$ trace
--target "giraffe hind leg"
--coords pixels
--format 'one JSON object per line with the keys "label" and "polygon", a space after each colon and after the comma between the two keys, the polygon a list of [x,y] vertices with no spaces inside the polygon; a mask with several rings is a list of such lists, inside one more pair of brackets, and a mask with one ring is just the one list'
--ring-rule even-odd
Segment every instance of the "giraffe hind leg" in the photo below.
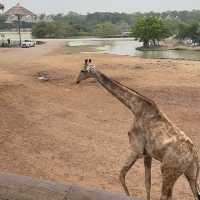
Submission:
{"label": "giraffe hind leg", "polygon": [[200,194],[198,188],[197,180],[198,172],[198,168],[197,164],[193,161],[189,168],[185,171],[185,175],[188,181],[194,197],[195,199],[196,200],[200,200]]}
{"label": "giraffe hind leg", "polygon": [[150,200],[151,186],[151,168],[152,160],[151,156],[147,155],[145,155],[144,158],[145,174],[145,184],[147,196],[147,200]]}
{"label": "giraffe hind leg", "polygon": [[172,200],[172,197],[174,185],[179,177],[184,173],[184,170],[180,168],[180,166],[179,165],[175,166],[171,165],[173,164],[169,162],[165,162],[169,160],[167,160],[163,162],[161,167],[162,177],[162,190],[160,200]]}

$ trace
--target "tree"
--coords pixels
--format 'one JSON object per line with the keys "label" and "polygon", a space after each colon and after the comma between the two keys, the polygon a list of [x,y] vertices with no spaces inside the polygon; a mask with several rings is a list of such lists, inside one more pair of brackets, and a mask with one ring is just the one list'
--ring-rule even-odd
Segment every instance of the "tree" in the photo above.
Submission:
{"label": "tree", "polygon": [[189,36],[193,42],[194,45],[197,45],[195,44],[199,45],[200,43],[200,27],[199,23],[192,23],[189,27],[188,33],[189,31]]}
{"label": "tree", "polygon": [[103,23],[97,24],[95,28],[94,33],[96,36],[105,37],[109,37],[117,35],[119,32],[117,26],[110,22],[105,22]]}
{"label": "tree", "polygon": [[[85,15],[72,12],[67,13],[69,14],[62,14],[62,13],[54,15],[40,15],[38,18],[40,22],[44,20],[45,24],[43,28],[41,24],[34,26],[33,34],[38,31],[38,34],[45,35],[45,37],[55,37],[55,35],[59,35],[59,37],[78,36],[94,36],[107,37],[116,35],[120,35],[121,32],[129,32],[131,26],[137,27],[132,29],[136,38],[144,42],[146,46],[154,45],[158,45],[160,40],[167,37],[172,33],[175,35],[177,35],[179,31],[178,24],[183,23],[189,25],[193,23],[193,21],[199,21],[200,17],[200,10],[195,10],[191,11],[168,11],[160,13],[156,12],[152,12],[144,13],[137,12],[132,14],[120,13],[101,12],[89,13]],[[21,27],[30,27],[34,24],[27,24],[23,23]],[[48,28],[47,32],[44,34],[44,28]],[[6,26],[12,27],[15,25],[11,24]],[[193,37],[196,42],[197,36],[192,36]],[[196,30],[195,35],[198,31]],[[46,24],[49,22],[51,24]],[[193,25],[193,30],[195,27]],[[137,30],[138,26],[140,28]],[[143,32],[142,34],[141,29]]]}
{"label": "tree", "polygon": [[33,26],[32,31],[32,35],[37,38],[45,38],[47,34],[47,23],[45,22],[39,22],[41,23],[37,23],[37,24]]}
{"label": "tree", "polygon": [[159,41],[170,36],[171,35],[169,30],[167,26],[163,23],[163,21],[155,17],[151,17],[147,18],[140,18],[132,28],[131,33],[132,31],[132,36],[136,38],[136,40],[143,42],[143,46],[148,48],[150,45],[154,46],[159,45]]}
{"label": "tree", "polygon": [[189,39],[191,40],[193,44],[195,44],[199,45],[200,43],[200,26],[198,22],[194,22],[189,24],[184,23],[180,23],[179,25],[178,32],[176,36],[176,38],[177,38],[181,40]]}
{"label": "tree", "polygon": [[75,27],[71,25],[66,23],[58,22],[52,21],[54,22],[40,22],[35,25],[32,30],[32,35],[37,38],[64,38],[74,36],[76,36],[78,32]]}
{"label": "tree", "polygon": [[177,39],[183,40],[187,38],[189,34],[188,30],[189,32],[189,25],[185,23],[179,23],[178,26],[178,30],[176,36]]}

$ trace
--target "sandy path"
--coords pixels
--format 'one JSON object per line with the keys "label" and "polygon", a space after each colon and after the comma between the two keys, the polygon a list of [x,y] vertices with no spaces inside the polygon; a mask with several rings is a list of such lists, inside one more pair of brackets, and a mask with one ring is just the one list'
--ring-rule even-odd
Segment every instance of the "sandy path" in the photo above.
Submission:
{"label": "sandy path", "polygon": [[[67,183],[76,183],[87,186],[96,186],[113,191],[122,191],[118,179],[119,171],[129,153],[129,147],[127,133],[133,120],[131,113],[121,104],[93,80],[89,80],[78,86],[74,82],[85,57],[90,57],[94,59],[97,67],[112,77],[154,99],[168,116],[193,139],[196,145],[200,146],[199,126],[200,114],[200,62],[188,61],[156,60],[151,60],[122,56],[91,54],[64,54],[62,41],[51,41],[45,45],[29,49],[0,49],[0,121],[1,125],[0,136],[0,170],[46,179],[63,181]],[[139,197],[145,197],[143,160],[136,164],[127,177],[127,181],[133,195]],[[153,167],[152,194],[152,199],[157,200],[160,195],[160,185],[161,181],[159,163],[154,161]],[[186,180],[182,178],[176,183],[175,194],[175,199],[193,199]],[[36,76],[39,71],[49,71],[51,80],[45,83],[38,81]]]}

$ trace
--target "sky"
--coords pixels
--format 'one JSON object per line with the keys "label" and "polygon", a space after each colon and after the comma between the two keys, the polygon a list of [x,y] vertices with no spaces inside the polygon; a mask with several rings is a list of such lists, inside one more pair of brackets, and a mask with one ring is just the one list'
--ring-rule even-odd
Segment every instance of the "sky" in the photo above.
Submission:
{"label": "sky", "polygon": [[185,10],[200,9],[200,0],[0,0],[0,3],[4,4],[6,9],[7,9],[15,5],[19,2],[23,6],[29,9],[37,14],[43,13],[47,14],[66,13],[70,11],[77,12],[83,14],[90,13],[98,11],[103,12],[122,12],[131,13],[139,11],[140,12],[156,11],[177,10]]}

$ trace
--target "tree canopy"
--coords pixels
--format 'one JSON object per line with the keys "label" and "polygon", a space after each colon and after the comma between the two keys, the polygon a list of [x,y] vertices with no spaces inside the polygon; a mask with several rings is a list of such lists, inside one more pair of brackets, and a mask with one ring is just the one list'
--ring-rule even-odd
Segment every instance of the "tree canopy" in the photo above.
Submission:
{"label": "tree canopy", "polygon": [[143,42],[143,46],[146,47],[159,45],[159,41],[162,39],[169,37],[171,35],[169,30],[165,24],[164,25],[163,21],[155,17],[150,17],[146,18],[140,18],[132,28],[132,36],[136,38],[138,40],[142,42]]}
{"label": "tree canopy", "polygon": [[[116,12],[112,13],[108,12],[101,12],[89,13],[85,15],[80,14],[73,12],[69,12],[68,14],[64,14],[48,15],[42,14],[37,17],[37,21],[33,23],[22,22],[21,28],[33,28],[33,35],[37,37],[39,36],[46,37],[59,37],[61,38],[75,36],[93,36],[106,37],[123,35],[123,33],[129,32],[137,23],[139,19],[148,19],[150,18],[149,22],[150,24],[152,19],[157,19],[161,21],[157,23],[153,23],[154,28],[151,33],[147,34],[159,34],[154,31],[162,30],[162,26],[167,29],[174,35],[181,35],[181,28],[186,28],[180,24],[182,24],[189,26],[195,22],[200,22],[200,10],[194,10],[192,11],[178,11],[154,12],[142,13],[138,12],[130,14]],[[17,23],[6,23],[6,19],[4,15],[0,15],[0,30],[8,30],[12,28],[17,28]],[[165,36],[160,33],[162,37],[156,38],[156,41],[150,40],[151,43],[157,43]],[[144,22],[140,21],[140,26]],[[195,35],[199,32],[196,30]],[[155,28],[157,25],[159,29]]]}
{"label": "tree canopy", "polygon": [[178,32],[176,36],[178,39],[183,40],[187,39],[191,40],[191,43],[194,44],[199,45],[200,43],[200,24],[198,22],[194,22],[190,24],[184,23],[180,23],[178,28]]}
{"label": "tree canopy", "polygon": [[95,26],[94,35],[102,37],[109,37],[115,35],[117,35],[119,32],[117,26],[110,22],[103,22],[105,23],[100,23]]}
{"label": "tree canopy", "polygon": [[78,31],[77,31],[75,27],[69,24],[67,24],[60,22],[39,22],[41,23],[37,23],[34,27],[33,25],[32,34],[32,35],[38,38],[63,38],[67,37],[76,36]]}

